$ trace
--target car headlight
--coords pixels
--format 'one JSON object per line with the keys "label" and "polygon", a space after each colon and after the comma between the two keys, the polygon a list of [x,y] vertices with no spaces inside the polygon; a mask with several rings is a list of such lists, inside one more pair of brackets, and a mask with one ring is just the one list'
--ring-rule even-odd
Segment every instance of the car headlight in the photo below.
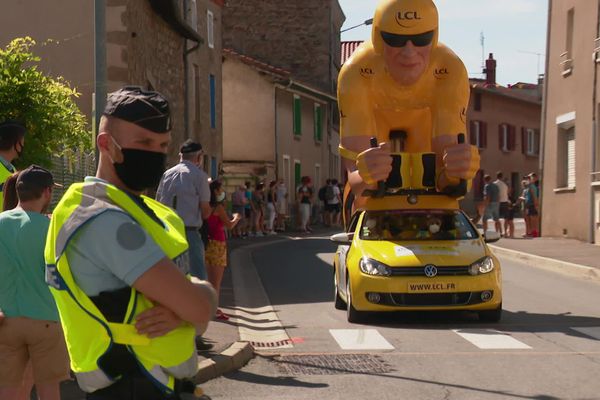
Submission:
{"label": "car headlight", "polygon": [[485,274],[491,272],[494,268],[494,263],[492,257],[487,256],[470,265],[469,272],[472,275]]}
{"label": "car headlight", "polygon": [[390,267],[384,264],[369,258],[363,257],[359,262],[359,267],[362,272],[369,275],[382,276],[391,276],[391,271]]}

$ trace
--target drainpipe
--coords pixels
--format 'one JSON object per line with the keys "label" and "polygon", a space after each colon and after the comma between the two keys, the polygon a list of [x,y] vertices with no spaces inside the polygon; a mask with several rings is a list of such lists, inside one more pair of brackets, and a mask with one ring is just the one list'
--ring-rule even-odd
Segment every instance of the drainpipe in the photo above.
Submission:
{"label": "drainpipe", "polygon": [[[545,144],[547,136],[546,131],[547,126],[546,122],[547,116],[547,100],[549,84],[550,45],[551,27],[551,20],[553,0],[549,0],[548,3],[547,32],[547,52],[546,50],[547,56],[545,62],[544,86],[543,91],[542,110],[541,127],[540,131],[544,134],[540,141],[540,153],[539,166],[541,182],[545,182],[544,173]],[[542,220],[543,212],[542,214],[543,206],[543,189],[539,193],[539,200],[540,230],[539,234],[542,236],[543,230]]]}
{"label": "drainpipe", "polygon": [[184,65],[184,138],[188,139],[192,136],[190,135],[189,116],[189,75],[189,65],[188,58],[189,54],[199,48],[200,43],[196,43],[193,47],[187,49],[188,40],[184,38],[183,67]]}
{"label": "drainpipe", "polygon": [[[597,38],[595,41],[595,47],[592,59],[594,72],[593,84],[592,115],[593,115],[592,124],[591,162],[590,183],[590,214],[589,237],[589,243],[595,243],[595,217],[595,192],[593,184],[594,184],[596,175],[596,152],[598,128],[597,100],[598,69],[596,60],[598,56],[600,42]],[[600,1],[598,4],[596,34],[600,37],[600,9]]]}
{"label": "drainpipe", "polygon": [[277,86],[274,86],[274,132],[275,138],[274,136],[275,152],[275,180],[279,180],[281,178],[279,174],[279,167],[278,136],[278,90]]}
{"label": "drainpipe", "polygon": [[96,165],[99,161],[99,153],[96,144],[96,138],[98,131],[98,125],[106,104],[107,90],[107,71],[106,48],[106,0],[94,0],[94,52],[95,56],[94,77],[95,86],[94,91],[94,119],[92,128],[94,132],[94,142]]}

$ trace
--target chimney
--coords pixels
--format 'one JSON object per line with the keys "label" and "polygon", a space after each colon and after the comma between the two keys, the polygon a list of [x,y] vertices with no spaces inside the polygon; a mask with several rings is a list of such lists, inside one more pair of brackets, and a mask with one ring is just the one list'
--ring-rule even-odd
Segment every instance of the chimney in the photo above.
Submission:
{"label": "chimney", "polygon": [[489,53],[489,57],[486,61],[486,67],[484,71],[486,74],[486,85],[490,85],[495,86],[496,84],[496,61],[493,57],[493,53]]}

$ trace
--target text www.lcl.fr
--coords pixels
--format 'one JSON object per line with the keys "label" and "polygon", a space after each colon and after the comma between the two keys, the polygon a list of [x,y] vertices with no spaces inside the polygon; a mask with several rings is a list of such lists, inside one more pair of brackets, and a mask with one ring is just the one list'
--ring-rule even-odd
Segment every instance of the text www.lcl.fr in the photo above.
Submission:
{"label": "text www.lcl.fr", "polygon": [[409,287],[411,291],[416,291],[437,290],[451,290],[456,289],[455,284],[453,283],[436,283],[432,284],[409,284]]}

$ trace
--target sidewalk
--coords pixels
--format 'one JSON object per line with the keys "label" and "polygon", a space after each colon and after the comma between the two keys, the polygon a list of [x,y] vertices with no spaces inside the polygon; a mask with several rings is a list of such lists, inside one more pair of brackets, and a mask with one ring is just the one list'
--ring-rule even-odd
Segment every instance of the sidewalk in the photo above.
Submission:
{"label": "sidewalk", "polygon": [[522,219],[515,219],[515,239],[503,238],[490,245],[496,255],[513,258],[532,266],[551,270],[573,276],[600,281],[600,246],[574,239],[562,238],[521,238],[524,231],[524,223]]}

